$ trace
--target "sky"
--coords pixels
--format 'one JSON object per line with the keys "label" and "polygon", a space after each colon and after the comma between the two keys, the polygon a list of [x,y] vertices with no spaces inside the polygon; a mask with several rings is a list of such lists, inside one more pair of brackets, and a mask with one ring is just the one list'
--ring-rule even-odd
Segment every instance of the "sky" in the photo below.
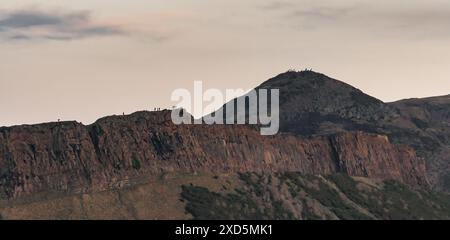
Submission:
{"label": "sky", "polygon": [[174,104],[170,99],[173,90],[179,88],[193,89],[194,81],[203,81],[204,88],[231,89],[251,89],[266,80],[290,69],[300,70],[309,68],[350,84],[383,101],[393,101],[405,98],[445,95],[450,93],[450,1],[446,0],[343,0],[339,1],[307,0],[207,0],[154,0],[150,1],[134,0],[50,0],[42,1],[20,0],[3,0],[0,4],[0,126],[6,126],[64,120],[76,120],[88,125],[103,116],[159,108],[168,108]]}

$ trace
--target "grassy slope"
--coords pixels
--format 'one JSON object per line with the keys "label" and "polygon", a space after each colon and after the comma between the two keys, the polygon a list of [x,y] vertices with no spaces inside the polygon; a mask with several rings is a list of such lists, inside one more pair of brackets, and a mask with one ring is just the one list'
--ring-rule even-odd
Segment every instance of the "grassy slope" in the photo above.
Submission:
{"label": "grassy slope", "polygon": [[147,179],[144,183],[131,187],[104,192],[69,195],[61,195],[43,194],[43,198],[21,199],[11,202],[0,202],[0,219],[120,219],[282,219],[450,219],[450,196],[421,190],[414,190],[394,181],[377,182],[364,178],[352,178],[345,175],[319,176],[305,176],[295,173],[265,174],[243,173],[216,175],[212,174],[178,175],[169,174]]}
{"label": "grassy slope", "polygon": [[234,193],[225,194],[219,194],[202,187],[194,186],[183,186],[182,197],[188,201],[186,209],[197,219],[450,219],[450,196],[421,190],[413,190],[404,185],[394,181],[376,182],[362,178],[354,178],[344,175],[334,175],[326,177],[316,176],[303,176],[293,173],[269,175],[247,174],[240,174],[241,179],[246,184]]}

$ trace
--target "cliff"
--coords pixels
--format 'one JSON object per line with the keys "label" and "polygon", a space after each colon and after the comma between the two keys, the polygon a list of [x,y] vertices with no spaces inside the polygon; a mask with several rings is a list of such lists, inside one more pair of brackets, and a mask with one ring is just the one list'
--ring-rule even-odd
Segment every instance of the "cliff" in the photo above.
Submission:
{"label": "cliff", "polygon": [[408,119],[419,129],[420,134],[400,134],[400,142],[408,144],[418,151],[417,152],[427,160],[427,164],[428,178],[436,189],[450,192],[450,95],[445,96],[417,99],[407,99],[395,102],[389,104],[397,109],[403,118]]}
{"label": "cliff", "polygon": [[170,110],[161,112],[139,112],[126,116],[116,116],[103,118],[88,127],[76,122],[65,122],[18,126],[0,129],[0,195],[2,199],[13,199],[41,192],[58,192],[71,193],[90,192],[122,187],[131,184],[137,179],[149,177],[168,172],[219,172],[223,173],[242,172],[297,172],[305,174],[323,175],[341,172],[354,176],[362,176],[377,179],[395,179],[414,186],[427,186],[425,166],[423,159],[416,156],[414,150],[408,147],[393,146],[385,136],[360,132],[347,132],[330,135],[305,138],[288,134],[281,134],[273,136],[261,136],[256,128],[240,125],[174,125],[170,118]]}
{"label": "cliff", "polygon": [[300,136],[331,135],[343,132],[349,132],[359,131],[388,136],[390,142],[396,145],[406,145],[414,149],[420,157],[426,160],[427,178],[435,190],[450,192],[450,163],[449,159],[450,153],[450,95],[445,96],[417,99],[407,99],[391,103],[385,103],[344,82],[331,78],[323,74],[311,71],[290,71],[280,74],[268,80],[255,89],[279,89],[280,132],[294,134]]}

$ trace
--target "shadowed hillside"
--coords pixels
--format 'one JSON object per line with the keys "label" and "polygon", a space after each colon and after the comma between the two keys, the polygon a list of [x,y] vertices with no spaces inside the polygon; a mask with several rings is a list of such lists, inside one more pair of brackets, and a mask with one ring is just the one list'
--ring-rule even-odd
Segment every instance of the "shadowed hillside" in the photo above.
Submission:
{"label": "shadowed hillside", "polygon": [[112,190],[79,194],[55,194],[36,195],[32,199],[26,198],[7,203],[0,202],[0,216],[4,219],[263,219],[301,219],[305,220],[326,219],[450,219],[450,196],[412,188],[395,181],[377,181],[366,178],[353,178],[343,174],[319,176],[291,172],[266,174],[248,173],[219,174],[203,173],[190,174],[168,173],[150,177],[140,183]]}
{"label": "shadowed hillside", "polygon": [[290,71],[270,79],[257,88],[280,88],[280,133],[274,136],[261,136],[257,126],[237,125],[176,125],[170,120],[171,111],[139,112],[130,115],[105,117],[88,126],[75,122],[61,122],[0,128],[0,218],[120,219],[176,219],[185,218],[208,219],[449,219],[448,195],[432,192],[429,183],[435,189],[449,190],[449,96],[425,99],[413,99],[390,103],[384,103],[347,84],[312,71],[295,72]]}
{"label": "shadowed hillside", "polygon": [[[268,80],[255,89],[280,89],[280,131],[286,133],[292,133],[300,136],[327,135],[351,131],[360,131],[385,135],[394,143],[401,145],[407,145],[415,149],[419,155],[426,160],[429,178],[436,189],[450,191],[449,179],[450,133],[450,101],[448,96],[422,99],[415,99],[405,100],[393,103],[385,103],[364,93],[358,89],[338,80],[329,77],[323,74],[311,71],[288,71]],[[244,113],[235,113],[248,115],[248,110]],[[236,105],[236,99],[231,101]],[[226,104],[221,110],[226,108]]]}

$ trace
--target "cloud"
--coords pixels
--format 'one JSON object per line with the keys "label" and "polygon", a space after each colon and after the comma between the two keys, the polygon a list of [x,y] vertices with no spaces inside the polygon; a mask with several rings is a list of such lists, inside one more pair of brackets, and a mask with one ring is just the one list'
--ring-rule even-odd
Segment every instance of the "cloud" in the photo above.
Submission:
{"label": "cloud", "polygon": [[298,1],[291,1],[285,0],[283,1],[276,1],[260,6],[259,9],[267,12],[280,13],[284,24],[291,24],[297,27],[312,29],[319,27],[325,26],[330,23],[338,23],[352,15],[352,11],[358,10],[356,5],[349,2],[341,3],[330,3],[324,4],[320,1],[310,1],[306,0]]}
{"label": "cloud", "polygon": [[386,4],[375,3],[372,1],[357,1],[349,0],[324,4],[324,1],[317,0],[313,1],[308,0],[294,1],[285,0],[271,2],[258,9],[278,14],[279,20],[276,24],[271,26],[285,25],[301,31],[303,30],[324,31],[332,29],[342,31],[354,32],[362,36],[369,35],[374,35],[409,38],[413,38],[450,37],[450,31],[447,31],[450,21],[450,3],[444,3],[433,1],[426,3],[402,1],[395,2],[384,0],[380,1]]}
{"label": "cloud", "polygon": [[295,4],[291,2],[281,1],[274,1],[276,2],[272,2],[262,5],[258,6],[259,8],[259,9],[272,11],[273,10],[279,10],[288,9],[296,6]]}
{"label": "cloud", "polygon": [[307,8],[295,10],[292,14],[295,17],[301,17],[306,18],[312,20],[326,19],[327,20],[337,19],[341,17],[346,16],[352,9],[352,7],[343,7],[339,8],[325,7],[321,6],[323,7],[316,7],[305,9]]}
{"label": "cloud", "polygon": [[12,40],[26,40],[41,39],[64,40],[70,40],[101,36],[125,35],[126,31],[120,27],[111,25],[102,24],[94,22],[89,11],[84,11],[70,12],[42,11],[33,9],[31,10],[19,10],[0,13],[0,37]]}
{"label": "cloud", "polygon": [[328,20],[337,19],[348,15],[351,11],[356,9],[356,5],[348,4],[328,4],[324,5],[319,2],[299,1],[277,1],[266,4],[260,7],[260,9],[268,11],[273,11],[282,12],[286,13],[285,17],[289,17],[292,19],[297,19],[302,18],[306,20]]}

